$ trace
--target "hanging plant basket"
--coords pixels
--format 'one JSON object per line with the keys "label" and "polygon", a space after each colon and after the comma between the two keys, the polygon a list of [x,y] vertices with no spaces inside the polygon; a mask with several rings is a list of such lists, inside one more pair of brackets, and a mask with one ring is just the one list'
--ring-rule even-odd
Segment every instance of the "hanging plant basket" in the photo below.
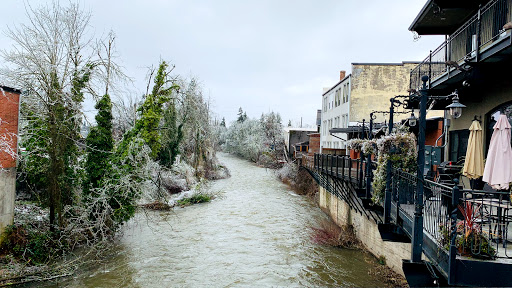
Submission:
{"label": "hanging plant basket", "polygon": [[347,146],[350,150],[354,150],[356,152],[361,152],[362,146],[365,141],[367,141],[368,140],[358,139],[352,139],[347,141]]}

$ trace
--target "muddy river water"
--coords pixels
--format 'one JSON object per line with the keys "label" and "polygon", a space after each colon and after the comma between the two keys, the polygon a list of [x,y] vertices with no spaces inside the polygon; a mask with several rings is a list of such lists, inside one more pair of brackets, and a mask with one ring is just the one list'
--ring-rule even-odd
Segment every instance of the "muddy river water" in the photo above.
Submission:
{"label": "muddy river water", "polygon": [[343,287],[372,287],[384,285],[368,275],[369,264],[365,260],[368,256],[359,251],[326,247],[311,242],[311,227],[327,217],[313,202],[292,192],[288,187],[277,180],[272,170],[258,167],[248,162],[226,154],[218,154],[220,159],[231,171],[231,178],[212,182],[210,189],[219,195],[213,202],[175,209],[169,212],[139,212],[135,218],[126,225],[124,234],[107,259],[100,265],[81,271],[74,276],[38,286],[53,287]]}

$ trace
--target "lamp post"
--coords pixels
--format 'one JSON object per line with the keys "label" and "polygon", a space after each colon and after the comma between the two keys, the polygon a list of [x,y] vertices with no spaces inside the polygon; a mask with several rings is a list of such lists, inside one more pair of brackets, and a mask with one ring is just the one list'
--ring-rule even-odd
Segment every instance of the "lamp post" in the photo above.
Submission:
{"label": "lamp post", "polygon": [[423,239],[423,210],[424,176],[425,154],[425,141],[426,119],[426,111],[428,99],[448,99],[452,96],[452,104],[448,105],[446,108],[450,109],[450,115],[455,118],[459,118],[465,105],[459,103],[459,100],[457,91],[447,96],[429,96],[426,86],[426,82],[429,80],[428,76],[423,76],[422,79],[423,84],[418,96],[420,99],[420,110],[418,142],[418,152],[417,181],[417,185],[415,207],[413,226],[411,262],[420,262],[421,260]]}
{"label": "lamp post", "polygon": [[415,207],[413,226],[412,241],[411,262],[420,262],[421,260],[423,237],[423,208],[424,176],[425,150],[425,141],[426,119],[426,107],[428,98],[426,84],[428,80],[428,76],[422,76],[423,85],[419,92],[420,94],[419,130],[418,137],[418,154],[417,158],[418,162],[417,173],[417,183]]}
{"label": "lamp post", "polygon": [[[413,232],[413,255],[412,259],[421,259],[421,246],[423,234],[423,225],[422,221],[423,217],[423,179],[425,159],[425,140],[426,118],[426,107],[428,99],[443,100],[452,98],[452,103],[445,108],[450,110],[450,115],[454,118],[459,118],[465,105],[461,104],[459,101],[457,90],[452,94],[445,96],[429,96],[426,84],[429,78],[426,75],[422,77],[423,85],[418,94],[404,95],[399,95],[390,99],[391,105],[390,104],[389,128],[388,130],[391,134],[393,127],[393,122],[394,108],[403,104],[404,108],[408,106],[407,103],[412,99],[420,99],[420,111],[418,141],[418,163],[417,172],[418,182],[416,194],[415,213],[415,218],[413,222],[416,226]],[[391,161],[388,159],[386,170],[386,184],[384,200],[384,223],[390,223],[391,203],[391,186],[392,170]],[[413,112],[408,119],[410,126],[415,126],[417,120]],[[403,98],[406,100],[399,100]]]}
{"label": "lamp post", "polygon": [[[367,154],[366,173],[366,199],[370,198],[371,192],[371,185],[373,178],[372,166],[371,161],[371,154]],[[376,118],[375,114],[379,113],[383,114],[387,114],[390,112],[386,111],[373,111],[370,113],[369,134],[368,139],[371,140],[373,139],[373,123]]]}
{"label": "lamp post", "polygon": [[[384,199],[384,223],[386,224],[390,223],[391,209],[391,192],[392,194],[391,188],[392,168],[392,164],[390,159],[388,159],[386,165],[386,183]],[[406,102],[398,99],[403,98],[408,98],[411,96],[399,95],[389,99],[392,105],[390,105],[388,130],[388,134],[392,133],[394,118],[393,120],[394,112],[394,108],[402,105],[406,106]],[[405,113],[403,112],[396,112],[399,113]]]}

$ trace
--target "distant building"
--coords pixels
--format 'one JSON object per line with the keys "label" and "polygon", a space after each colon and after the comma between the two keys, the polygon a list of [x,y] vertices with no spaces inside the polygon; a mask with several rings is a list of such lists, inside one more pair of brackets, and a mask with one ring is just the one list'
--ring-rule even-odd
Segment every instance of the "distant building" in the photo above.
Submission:
{"label": "distant building", "polygon": [[0,233],[3,233],[6,226],[13,224],[14,214],[14,209],[16,178],[16,165],[17,143],[19,111],[20,91],[9,87],[0,86]]}
{"label": "distant building", "polygon": [[[391,98],[398,95],[408,95],[410,71],[417,66],[418,62],[404,62],[400,63],[352,63],[352,74],[347,76],[345,71],[340,71],[340,81],[333,86],[324,90],[322,97],[321,127],[320,131],[321,137],[320,142],[322,153],[337,154],[345,154],[346,142],[352,135],[344,133],[330,133],[333,128],[346,128],[353,126],[356,131],[358,126],[362,125],[363,119],[368,123],[370,112],[375,111],[389,111]],[[386,122],[388,116],[384,114],[377,114],[374,123]],[[410,114],[395,114],[394,118],[397,122],[410,116]],[[436,111],[428,116],[443,116],[443,111]]]}
{"label": "distant building", "polygon": [[284,133],[285,145],[287,152],[289,158],[295,157],[296,152],[302,152],[307,153],[309,148],[308,149],[309,141],[309,134],[317,132],[317,128],[300,128],[284,127]]}

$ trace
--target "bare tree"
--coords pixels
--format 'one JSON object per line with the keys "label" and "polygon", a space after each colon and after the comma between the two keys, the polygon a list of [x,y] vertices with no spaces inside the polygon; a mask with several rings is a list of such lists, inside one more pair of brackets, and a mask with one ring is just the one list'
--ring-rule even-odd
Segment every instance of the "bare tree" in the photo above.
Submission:
{"label": "bare tree", "polygon": [[77,142],[80,136],[79,131],[82,117],[81,112],[81,105],[84,99],[84,92],[91,75],[91,71],[96,65],[91,59],[93,51],[87,29],[91,15],[80,10],[78,4],[71,3],[67,6],[62,6],[56,2],[35,9],[28,5],[26,11],[30,23],[10,28],[5,33],[14,43],[12,50],[2,52],[5,61],[9,64],[0,72],[10,83],[26,91],[22,107],[22,116],[27,120],[22,141],[30,141],[33,147],[27,157],[29,161],[41,164],[41,174],[45,176],[47,201],[50,208],[50,221],[53,225],[57,216],[61,227],[64,223],[62,209],[64,205],[72,201],[73,190],[77,183],[76,173],[77,163]]}

